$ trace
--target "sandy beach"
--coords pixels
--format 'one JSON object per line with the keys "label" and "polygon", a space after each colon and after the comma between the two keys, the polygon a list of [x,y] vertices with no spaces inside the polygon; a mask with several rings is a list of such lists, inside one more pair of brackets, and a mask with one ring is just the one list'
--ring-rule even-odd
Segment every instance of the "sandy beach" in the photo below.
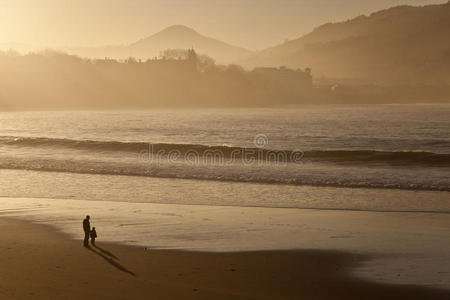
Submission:
{"label": "sandy beach", "polygon": [[0,215],[35,224],[49,226],[72,240],[80,240],[81,219],[88,212],[91,216],[91,225],[96,226],[100,243],[107,243],[157,250],[176,250],[204,252],[240,252],[302,250],[338,251],[368,257],[350,271],[353,275],[367,280],[384,284],[418,285],[450,290],[449,254],[447,250],[450,246],[449,218],[447,213],[393,212],[381,212],[305,209],[297,209],[165,204],[34,198],[0,198]]}
{"label": "sandy beach", "polygon": [[240,252],[228,253],[217,253],[146,249],[142,247],[123,246],[98,242],[98,247],[89,249],[83,248],[81,240],[73,240],[45,225],[38,225],[8,218],[0,218],[0,228],[2,243],[0,247],[1,266],[0,279],[0,299],[7,299],[364,299],[448,299],[450,291],[414,286],[373,283],[351,275],[351,270],[366,260],[364,256],[335,251],[317,250]]}

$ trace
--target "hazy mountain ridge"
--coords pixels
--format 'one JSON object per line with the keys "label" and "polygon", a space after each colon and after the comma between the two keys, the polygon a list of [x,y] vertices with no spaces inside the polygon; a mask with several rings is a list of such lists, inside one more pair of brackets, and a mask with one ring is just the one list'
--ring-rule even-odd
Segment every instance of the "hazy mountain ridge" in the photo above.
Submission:
{"label": "hazy mountain ridge", "polygon": [[137,54],[138,57],[155,50],[153,49],[158,49],[158,52],[167,49],[184,49],[193,48],[198,52],[212,57],[222,63],[227,63],[239,60],[250,56],[252,52],[243,48],[230,45],[224,42],[208,37],[202,35],[190,28],[182,25],[173,25],[151,36],[134,43],[129,46],[133,54]]}
{"label": "hazy mountain ridge", "polygon": [[239,47],[202,35],[190,28],[183,25],[174,25],[163,29],[163,30],[148,37],[142,39],[129,45],[119,46],[91,47],[69,47],[61,48],[62,51],[77,55],[84,57],[95,58],[101,58],[108,57],[122,59],[133,57],[145,60],[159,55],[161,51],[168,49],[187,49],[194,48],[198,53],[205,54],[215,59],[220,63],[230,63],[249,58],[253,53],[252,51]]}
{"label": "hazy mountain ridge", "polygon": [[312,67],[314,75],[336,78],[363,78],[380,83],[450,83],[450,3],[420,7],[406,6],[400,6],[380,11],[367,16],[362,16],[343,22],[322,25],[303,37],[262,51],[249,60],[244,62],[247,67],[264,66]]}

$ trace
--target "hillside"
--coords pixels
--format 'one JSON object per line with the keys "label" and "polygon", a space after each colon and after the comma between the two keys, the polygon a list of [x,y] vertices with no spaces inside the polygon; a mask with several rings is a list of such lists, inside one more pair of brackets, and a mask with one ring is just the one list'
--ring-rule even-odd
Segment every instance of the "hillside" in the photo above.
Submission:
{"label": "hillside", "polygon": [[129,45],[121,46],[89,47],[73,47],[58,49],[68,53],[91,58],[102,58],[106,57],[123,59],[131,56],[137,58],[144,59],[153,58],[159,55],[161,51],[168,49],[185,49],[194,48],[198,53],[205,54],[213,58],[219,63],[227,64],[249,58],[253,53],[246,49],[230,45],[224,42],[211,38],[202,35],[190,28],[182,25],[173,25],[157,33]]}
{"label": "hillside", "polygon": [[295,68],[311,67],[316,77],[361,79],[369,82],[385,84],[412,84],[416,83],[431,84],[450,84],[450,3],[439,5],[430,5],[421,7],[403,6],[396,7],[374,13],[369,16],[362,16],[343,22],[326,24],[317,28],[310,33],[300,38],[260,52],[251,59],[243,62],[246,67],[263,66],[278,66],[283,65]]}
{"label": "hillside", "polygon": [[143,61],[132,59],[121,61],[109,59],[98,59],[90,60],[52,51],[25,55],[0,52],[0,110],[47,109],[104,109],[172,107],[230,107],[243,106],[247,107],[297,104],[308,99],[312,89],[312,79],[310,73],[299,70],[259,68],[249,72],[235,65],[226,67],[218,66],[189,50],[185,59],[176,58],[168,59],[154,59]]}

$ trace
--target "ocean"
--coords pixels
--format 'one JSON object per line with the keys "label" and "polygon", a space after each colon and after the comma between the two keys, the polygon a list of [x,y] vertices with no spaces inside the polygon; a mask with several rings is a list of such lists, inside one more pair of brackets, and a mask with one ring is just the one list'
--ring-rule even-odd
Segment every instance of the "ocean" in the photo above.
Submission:
{"label": "ocean", "polygon": [[450,105],[358,105],[354,106],[308,106],[301,108],[221,109],[135,111],[94,111],[0,112],[0,178],[3,182],[0,197],[33,197],[163,203],[274,207],[362,210],[450,212]]}
{"label": "ocean", "polygon": [[355,274],[376,281],[431,285],[450,289],[448,266],[450,193],[450,105],[343,105],[339,106],[308,106],[300,108],[228,109],[127,111],[104,111],[0,112],[0,215],[52,226],[75,239],[82,239],[81,221],[88,213],[99,235],[98,243],[111,242],[141,247],[147,250],[160,248],[200,251],[244,251],[278,249],[334,249],[377,256],[354,270]]}

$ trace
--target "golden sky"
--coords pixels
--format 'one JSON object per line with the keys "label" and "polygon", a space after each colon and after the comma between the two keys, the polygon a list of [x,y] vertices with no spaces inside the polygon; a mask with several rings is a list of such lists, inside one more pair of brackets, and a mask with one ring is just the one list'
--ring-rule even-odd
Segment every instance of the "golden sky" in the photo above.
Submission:
{"label": "golden sky", "polygon": [[201,33],[233,44],[251,49],[260,49],[278,44],[287,38],[296,38],[309,31],[318,25],[332,21],[339,21],[385,8],[401,4],[422,5],[448,2],[436,0],[0,0],[0,43],[23,43],[42,46],[90,46],[116,44],[127,44],[148,36],[170,25],[181,24],[194,28]]}

